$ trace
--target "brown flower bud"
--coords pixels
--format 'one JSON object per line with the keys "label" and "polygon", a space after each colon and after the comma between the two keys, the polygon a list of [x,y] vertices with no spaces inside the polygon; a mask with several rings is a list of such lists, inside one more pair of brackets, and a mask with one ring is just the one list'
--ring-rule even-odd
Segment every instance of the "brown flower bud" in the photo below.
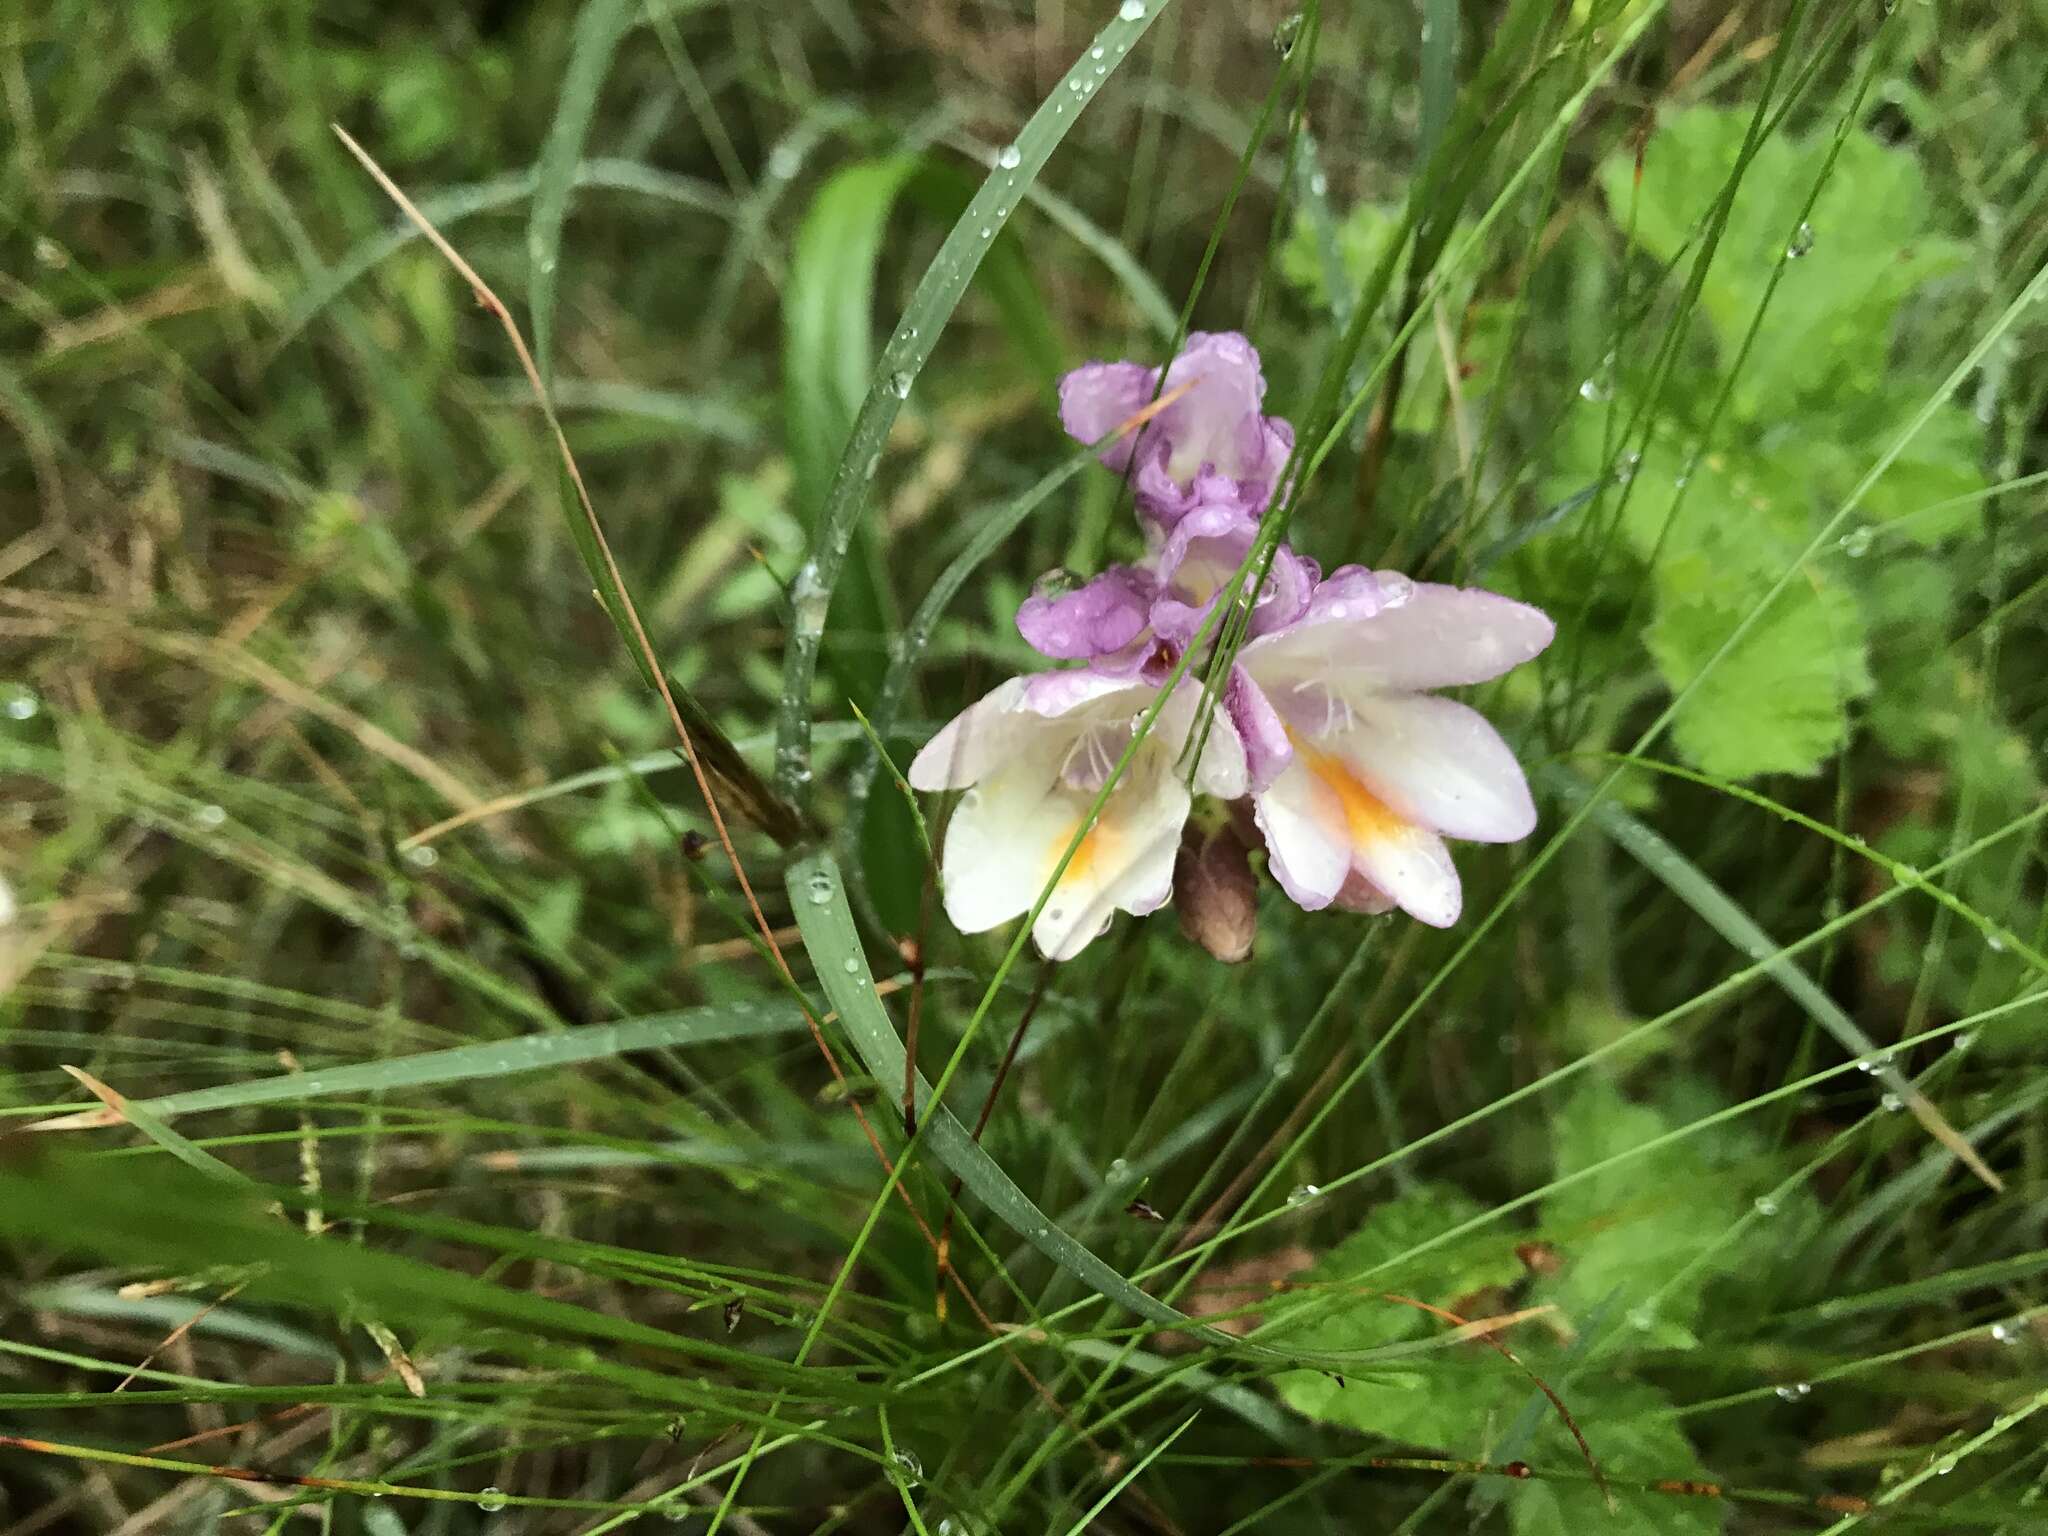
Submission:
{"label": "brown flower bud", "polygon": [[1183,933],[1215,958],[1226,963],[1239,963],[1251,957],[1256,931],[1257,886],[1249,864],[1248,849],[1235,830],[1228,825],[1206,832],[1191,825],[1185,830],[1174,873],[1174,897]]}

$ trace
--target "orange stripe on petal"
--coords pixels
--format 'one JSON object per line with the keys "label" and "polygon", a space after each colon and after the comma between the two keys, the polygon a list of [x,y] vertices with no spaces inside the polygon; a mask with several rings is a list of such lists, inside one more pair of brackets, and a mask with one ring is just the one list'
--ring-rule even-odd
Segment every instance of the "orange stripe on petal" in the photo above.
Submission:
{"label": "orange stripe on petal", "polygon": [[1344,813],[1347,829],[1354,847],[1369,847],[1407,840],[1421,829],[1395,812],[1368,787],[1344,759],[1297,742],[1295,747],[1305,767],[1335,795]]}

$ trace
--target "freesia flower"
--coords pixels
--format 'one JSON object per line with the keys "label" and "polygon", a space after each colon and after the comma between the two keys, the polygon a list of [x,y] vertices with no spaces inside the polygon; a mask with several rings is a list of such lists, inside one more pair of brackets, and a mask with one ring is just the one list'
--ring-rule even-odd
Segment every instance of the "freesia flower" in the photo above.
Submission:
{"label": "freesia flower", "polygon": [[1293,901],[1311,911],[1335,904],[1369,912],[1398,906],[1425,923],[1448,927],[1461,912],[1461,888],[1444,839],[1511,843],[1534,830],[1535,812],[1520,766],[1499,736],[1478,712],[1427,690],[1486,681],[1541,653],[1554,634],[1553,622],[1533,607],[1483,591],[1414,582],[1399,574],[1346,566],[1320,582],[1299,621],[1250,641],[1241,651],[1225,698],[1247,751],[1254,812],[1276,878]]}
{"label": "freesia flower", "polygon": [[[946,725],[910,764],[909,782],[920,791],[967,789],[948,825],[942,852],[941,884],[947,917],[962,933],[982,932],[1031,910],[1161,689],[1163,670],[1153,663],[1135,677],[1082,668],[1008,680]],[[1199,713],[1200,688],[1184,679],[1168,700],[1060,877],[1034,924],[1033,939],[1048,959],[1070,960],[1108,925],[1115,911],[1149,914],[1171,896],[1175,858],[1192,799],[1178,763]],[[1206,737],[1194,776],[1196,790],[1229,798],[1243,795],[1248,785],[1244,755],[1232,724],[1218,713]]]}
{"label": "freesia flower", "polygon": [[[1203,628],[1218,598],[1249,555],[1258,534],[1259,520],[1235,505],[1210,503],[1193,508],[1174,525],[1155,558],[1155,594],[1149,608],[1150,625],[1159,637],[1181,647],[1192,643]],[[1256,637],[1297,621],[1306,612],[1319,572],[1316,563],[1279,544],[1256,597],[1247,632]]]}
{"label": "freesia flower", "polygon": [[1097,441],[1163,394],[1190,383],[1192,388],[1139,430],[1120,439],[1102,452],[1103,463],[1119,472],[1130,471],[1137,507],[1161,528],[1169,529],[1198,505],[1231,504],[1256,517],[1270,500],[1295,440],[1290,423],[1260,414],[1265,385],[1257,351],[1240,333],[1195,333],[1164,372],[1134,362],[1090,363],[1065,375],[1059,385],[1062,423],[1069,434],[1081,442]]}

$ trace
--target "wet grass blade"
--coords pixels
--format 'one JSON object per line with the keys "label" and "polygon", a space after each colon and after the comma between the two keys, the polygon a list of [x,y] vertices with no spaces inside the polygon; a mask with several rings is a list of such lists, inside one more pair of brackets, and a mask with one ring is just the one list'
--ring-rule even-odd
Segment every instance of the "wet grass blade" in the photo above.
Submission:
{"label": "wet grass blade", "polygon": [[[1696,913],[1740,953],[1762,966],[1767,974],[1853,1057],[1870,1058],[1881,1050],[1743,908],[1666,839],[1611,800],[1595,800],[1593,789],[1563,770],[1553,769],[1538,774],[1547,787],[1578,809],[1590,806],[1590,818],[1597,828]],[[2003,1181],[1949,1122],[1888,1058],[1880,1058],[1874,1072],[1890,1091],[1898,1095],[1926,1130],[1993,1190],[2003,1191]]]}
{"label": "wet grass blade", "polygon": [[[836,860],[823,851],[807,855],[790,868],[788,882],[793,911],[819,981],[869,1073],[883,1083],[901,1082],[904,1074],[903,1045],[876,995]],[[1099,1294],[1152,1323],[1210,1334],[1183,1314],[1142,1291],[1059,1226],[1018,1187],[947,1109],[928,1110],[929,1086],[919,1074],[920,1125],[934,1155],[1004,1223],[1054,1263]]]}
{"label": "wet grass blade", "polygon": [[[734,1003],[515,1039],[417,1054],[349,1067],[283,1075],[163,1096],[127,1105],[122,1114],[143,1130],[142,1115],[159,1122],[182,1114],[347,1095],[369,1094],[562,1069],[633,1052],[801,1032],[805,1021],[793,1005],[779,1003]],[[113,1123],[90,1110],[78,1119],[81,1124]]]}
{"label": "wet grass blade", "polygon": [[552,346],[558,289],[557,276],[563,227],[598,97],[613,56],[637,8],[637,0],[588,0],[577,20],[573,45],[556,113],[537,165],[527,236],[530,282],[529,301],[536,361],[544,381],[552,381]]}
{"label": "wet grass blade", "polygon": [[994,239],[1084,108],[1172,0],[1130,0],[1082,53],[998,160],[997,169],[983,182],[926,270],[883,354],[829,487],[810,552],[792,585],[792,626],[786,642],[778,712],[777,783],[784,794],[800,801],[810,773],[811,693],[829,608],[864,509],[882,448],[900,408]]}

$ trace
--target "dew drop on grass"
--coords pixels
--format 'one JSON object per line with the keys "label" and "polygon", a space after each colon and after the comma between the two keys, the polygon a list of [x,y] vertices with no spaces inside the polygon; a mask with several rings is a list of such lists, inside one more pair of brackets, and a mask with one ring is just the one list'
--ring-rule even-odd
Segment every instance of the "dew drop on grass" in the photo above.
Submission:
{"label": "dew drop on grass", "polygon": [[1147,12],[1146,0],[1124,0],[1119,11],[1119,18],[1127,22],[1143,21]]}
{"label": "dew drop on grass", "polygon": [[2001,1322],[1990,1327],[1989,1336],[1996,1342],[2008,1345],[2017,1343],[2019,1334],[2018,1329],[2007,1323]]}
{"label": "dew drop on grass", "polygon": [[1099,61],[1103,59],[1105,55],[1105,51],[1104,47],[1097,45],[1090,50],[1090,58],[1094,60]]}
{"label": "dew drop on grass", "polygon": [[2003,953],[2006,949],[2006,943],[2001,935],[1994,933],[1987,936],[1986,940],[1987,946],[1993,953]]}
{"label": "dew drop on grass", "polygon": [[808,891],[813,905],[823,906],[830,902],[833,892],[833,883],[829,876],[821,872],[812,874],[808,883]]}
{"label": "dew drop on grass", "polygon": [[36,695],[25,689],[16,689],[9,694],[5,707],[5,711],[8,717],[17,722],[30,720],[39,713],[40,703]]}
{"label": "dew drop on grass", "polygon": [[1754,1202],[1754,1209],[1759,1216],[1768,1218],[1778,1214],[1780,1207],[1776,1200],[1768,1196],[1759,1196]]}
{"label": "dew drop on grass", "polygon": [[1310,176],[1309,187],[1311,194],[1318,198],[1326,197],[1329,189],[1328,177],[1322,170],[1318,169]]}
{"label": "dew drop on grass", "polygon": [[433,868],[439,862],[439,855],[435,848],[427,844],[422,844],[407,850],[405,857],[410,865],[421,870]]}
{"label": "dew drop on grass", "polygon": [[1286,1199],[1287,1208],[1298,1209],[1311,1203],[1321,1195],[1320,1188],[1313,1184],[1302,1184],[1291,1191]]}
{"label": "dew drop on grass", "polygon": [[906,1448],[894,1451],[890,1458],[906,1484],[915,1485],[921,1483],[924,1474],[921,1460],[912,1452]]}
{"label": "dew drop on grass", "polygon": [[848,956],[843,963],[843,970],[850,975],[858,974],[860,967],[860,963],[856,956]]}
{"label": "dew drop on grass", "polygon": [[1887,1092],[1882,1096],[1880,1103],[1883,1110],[1888,1113],[1896,1113],[1904,1109],[1904,1099],[1895,1092]]}
{"label": "dew drop on grass", "polygon": [[1597,403],[1609,400],[1612,396],[1611,386],[1595,376],[1589,376],[1580,383],[1578,393],[1581,399],[1590,402]]}
{"label": "dew drop on grass", "polygon": [[[997,156],[997,163],[1003,170],[1016,170],[1021,164],[1022,154],[1018,146],[1013,143],[1004,147]],[[1098,57],[1101,50],[1096,50]]]}
{"label": "dew drop on grass", "polygon": [[910,372],[899,370],[890,376],[889,384],[892,394],[899,400],[907,399],[911,391],[913,378]]}
{"label": "dew drop on grass", "polygon": [[216,804],[208,804],[200,807],[194,814],[193,820],[200,826],[206,828],[217,828],[223,825],[227,818],[224,808]]}
{"label": "dew drop on grass", "polygon": [[1272,45],[1278,56],[1284,59],[1290,56],[1304,24],[1303,13],[1295,12],[1284,16],[1276,25],[1272,34]]}
{"label": "dew drop on grass", "polygon": [[1795,260],[1806,256],[1813,248],[1815,237],[1814,229],[1809,223],[1802,221],[1797,228],[1786,249],[1787,260]]}
{"label": "dew drop on grass", "polygon": [[477,1496],[476,1501],[478,1509],[488,1513],[494,1513],[505,1509],[509,1503],[509,1497],[499,1488],[493,1486],[484,1488]]}

